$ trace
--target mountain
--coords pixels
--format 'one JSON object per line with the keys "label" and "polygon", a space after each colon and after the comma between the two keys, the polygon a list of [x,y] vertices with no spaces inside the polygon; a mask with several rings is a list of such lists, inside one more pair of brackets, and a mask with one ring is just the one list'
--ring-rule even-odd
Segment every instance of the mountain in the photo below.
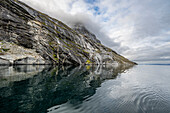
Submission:
{"label": "mountain", "polygon": [[75,25],[73,29],[69,27],[65,24],[60,21],[40,12],[17,0],[1,0],[0,3],[0,64],[8,64],[6,65],[15,64],[13,65],[22,64],[46,64],[73,65],[96,64],[109,64],[118,66],[119,65],[132,65],[137,64],[130,61],[109,48],[104,46],[100,42],[93,33],[89,32],[83,25],[79,24]]}
{"label": "mountain", "polygon": [[89,38],[95,42],[96,43],[100,43],[101,45],[101,42],[96,38],[95,34],[92,33],[87,30],[85,26],[81,23],[76,23],[73,27],[74,30],[81,35],[81,34],[88,38]]}

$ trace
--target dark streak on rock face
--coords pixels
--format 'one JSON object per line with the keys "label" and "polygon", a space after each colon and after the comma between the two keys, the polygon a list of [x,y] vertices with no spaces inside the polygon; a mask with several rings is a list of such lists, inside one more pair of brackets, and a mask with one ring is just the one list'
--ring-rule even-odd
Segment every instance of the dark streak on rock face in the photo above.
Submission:
{"label": "dark streak on rock face", "polygon": [[[0,3],[0,41],[7,42],[11,42],[9,43],[15,44],[20,47],[23,47],[27,49],[35,50],[38,55],[32,55],[27,56],[28,53],[23,52],[26,56],[23,58],[17,59],[17,58],[12,61],[12,63],[19,61],[24,61],[25,58],[29,59],[33,59],[36,61],[41,61],[41,63],[38,62],[37,64],[59,64],[63,65],[68,64],[74,65],[93,64],[105,64],[120,65],[124,64],[129,65],[134,65],[135,63],[130,61],[127,59],[119,55],[114,51],[102,45],[95,35],[89,32],[85,27],[80,27],[84,29],[77,28],[73,30],[59,20],[52,18],[47,15],[35,10],[23,3],[17,0],[1,0]],[[11,52],[7,52],[0,55],[0,59],[5,54],[9,56],[15,54]],[[42,59],[38,59],[37,56],[44,58]],[[30,58],[34,56],[36,58]],[[32,63],[33,61],[28,60]]]}

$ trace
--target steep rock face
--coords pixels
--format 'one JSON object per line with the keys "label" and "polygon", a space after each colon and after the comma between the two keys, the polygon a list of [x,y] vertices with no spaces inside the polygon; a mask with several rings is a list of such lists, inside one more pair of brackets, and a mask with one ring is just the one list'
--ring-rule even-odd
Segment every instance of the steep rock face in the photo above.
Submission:
{"label": "steep rock face", "polygon": [[96,43],[100,43],[101,45],[101,43],[96,37],[93,33],[89,32],[83,24],[79,23],[78,23],[76,24],[75,24],[73,28],[77,33],[81,34],[90,39]]}
{"label": "steep rock face", "polygon": [[114,51],[102,45],[99,40],[95,37],[95,35],[91,33],[86,29],[82,27],[78,27],[74,29],[72,29],[60,21],[56,19],[52,18],[47,15],[35,10],[23,3],[17,0],[1,0],[0,3],[0,60],[3,60],[4,63],[10,62],[10,64],[62,64],[60,65],[69,64],[75,65],[90,64],[105,64],[120,65],[124,64],[129,65],[134,65],[135,63],[130,61],[127,59],[121,56]]}

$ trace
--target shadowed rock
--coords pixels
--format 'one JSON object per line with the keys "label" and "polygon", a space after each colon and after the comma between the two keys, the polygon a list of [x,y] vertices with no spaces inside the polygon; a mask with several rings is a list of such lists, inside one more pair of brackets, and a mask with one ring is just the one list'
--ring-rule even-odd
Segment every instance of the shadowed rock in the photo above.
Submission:
{"label": "shadowed rock", "polygon": [[4,64],[6,60],[9,60],[11,64],[46,64],[73,65],[96,64],[100,64],[123,65],[134,65],[135,63],[130,61],[109,48],[108,48],[101,44],[99,40],[97,39],[95,35],[90,32],[84,27],[80,25],[72,29],[65,24],[58,20],[50,17],[47,15],[35,10],[23,3],[17,0],[1,0],[0,3],[0,59],[5,59]]}

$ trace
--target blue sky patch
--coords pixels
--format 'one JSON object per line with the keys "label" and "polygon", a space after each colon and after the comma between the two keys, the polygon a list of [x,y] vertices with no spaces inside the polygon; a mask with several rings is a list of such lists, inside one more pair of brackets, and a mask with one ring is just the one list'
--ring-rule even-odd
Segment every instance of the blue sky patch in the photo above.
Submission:
{"label": "blue sky patch", "polygon": [[94,9],[97,13],[99,11],[99,7],[98,6],[94,6],[93,10]]}
{"label": "blue sky patch", "polygon": [[85,2],[92,4],[96,2],[96,0],[85,0]]}
{"label": "blue sky patch", "polygon": [[94,15],[100,15],[102,13],[98,10],[100,10],[98,6],[94,6],[93,9],[95,11]]}

